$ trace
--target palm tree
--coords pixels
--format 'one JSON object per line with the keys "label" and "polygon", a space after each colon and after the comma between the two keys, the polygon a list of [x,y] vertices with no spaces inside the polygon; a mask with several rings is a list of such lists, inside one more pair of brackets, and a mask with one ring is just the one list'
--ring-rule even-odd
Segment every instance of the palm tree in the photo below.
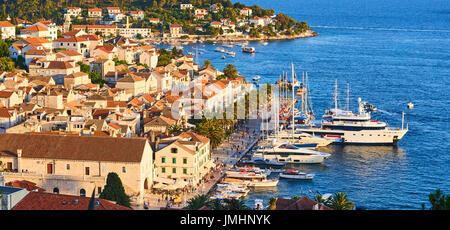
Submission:
{"label": "palm tree", "polygon": [[271,210],[276,210],[276,206],[277,198],[275,197],[271,197],[269,200],[269,205],[268,209]]}
{"label": "palm tree", "polygon": [[321,196],[323,195],[317,194],[314,198],[315,201],[321,204],[325,204],[325,206],[328,202],[328,200],[326,200]]}
{"label": "palm tree", "polygon": [[431,210],[450,210],[450,196],[443,193],[442,193],[440,189],[437,189],[435,193],[430,193],[429,196],[429,201],[431,204],[432,205]]}
{"label": "palm tree", "polygon": [[234,199],[225,199],[225,204],[224,209],[227,210],[250,210],[250,208],[245,205],[242,200]]}
{"label": "palm tree", "polygon": [[207,207],[210,202],[209,199],[207,195],[198,195],[194,197],[187,201],[187,204],[185,208],[191,210],[197,210],[202,207],[206,205]]}
{"label": "palm tree", "polygon": [[352,210],[355,206],[353,202],[352,202],[348,199],[348,195],[342,192],[338,192],[334,194],[331,200],[329,205],[330,207],[331,208],[335,210]]}
{"label": "palm tree", "polygon": [[168,131],[169,134],[175,134],[179,133],[183,131],[183,128],[180,126],[176,124],[172,124],[174,125],[169,126]]}

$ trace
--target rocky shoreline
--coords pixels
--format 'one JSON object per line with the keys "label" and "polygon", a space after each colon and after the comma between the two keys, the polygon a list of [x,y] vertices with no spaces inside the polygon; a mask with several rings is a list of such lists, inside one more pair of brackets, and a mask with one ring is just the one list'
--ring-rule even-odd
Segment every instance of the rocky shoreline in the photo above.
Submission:
{"label": "rocky shoreline", "polygon": [[320,36],[317,32],[309,30],[297,35],[280,35],[276,37],[262,36],[258,38],[252,37],[247,36],[249,35],[227,36],[220,36],[214,37],[203,35],[192,35],[188,38],[171,38],[167,37],[163,38],[161,37],[157,38],[153,38],[152,41],[158,43],[167,43],[171,44],[176,43],[201,43],[205,42],[216,43],[244,42],[251,41],[268,41],[285,40],[289,40],[301,38],[306,38]]}

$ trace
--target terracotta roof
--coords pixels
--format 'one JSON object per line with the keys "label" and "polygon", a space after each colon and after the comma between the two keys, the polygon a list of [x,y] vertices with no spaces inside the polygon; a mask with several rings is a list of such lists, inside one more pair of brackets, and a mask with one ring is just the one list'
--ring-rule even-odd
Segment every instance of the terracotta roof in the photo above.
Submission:
{"label": "terracotta roof", "polygon": [[49,65],[48,65],[47,69],[67,69],[74,68],[74,67],[70,62],[60,61],[50,61]]}
{"label": "terracotta roof", "polygon": [[96,108],[92,114],[93,118],[95,119],[102,118],[100,119],[105,119],[109,114],[110,110],[108,109],[102,109],[98,108],[97,110]]}
{"label": "terracotta roof", "polygon": [[59,54],[64,54],[64,56],[79,56],[83,55],[78,52],[74,50],[62,50],[57,53]]}
{"label": "terracotta roof", "polygon": [[8,108],[0,108],[0,117],[7,118],[13,117],[11,116],[13,115],[9,112]]}
{"label": "terracotta roof", "polygon": [[0,98],[8,98],[14,93],[12,91],[0,91]]}
{"label": "terracotta roof", "polygon": [[33,25],[35,26],[31,26],[27,28],[20,30],[23,31],[29,31],[33,32],[42,31],[48,31],[48,29],[47,29],[42,26],[38,25]]}
{"label": "terracotta roof", "polygon": [[20,188],[24,188],[28,191],[34,191],[41,192],[45,192],[45,189],[41,188],[35,185],[37,184],[26,180],[16,180],[14,181],[10,181],[12,182],[5,183],[5,186]]}
{"label": "terracotta roof", "polygon": [[23,40],[29,43],[34,44],[51,43],[51,41],[45,38],[41,37],[27,37],[29,38],[24,38]]}
{"label": "terracotta roof", "polygon": [[88,9],[88,12],[96,12],[100,11],[101,13],[102,9],[96,8],[91,8],[93,9]]}
{"label": "terracotta roof", "polygon": [[210,141],[209,138],[203,136],[192,132],[184,132],[178,136],[181,138],[193,138],[191,139],[195,141],[202,142],[204,144]]}
{"label": "terracotta roof", "polygon": [[170,27],[182,27],[182,25],[178,24],[171,24]]}
{"label": "terracotta roof", "polygon": [[84,34],[86,35],[81,35],[80,37],[85,39],[89,41],[98,41],[103,39],[99,36],[94,34],[95,35],[89,34]]}
{"label": "terracotta roof", "polygon": [[17,134],[8,134],[4,133],[0,135],[0,151],[15,154],[18,149],[22,149],[22,158],[29,158],[59,159],[72,160],[123,162],[140,162],[142,158],[143,153],[146,142],[145,138],[106,138],[100,137],[55,135]]}
{"label": "terracotta roof", "polygon": [[134,82],[146,80],[144,78],[137,76],[133,74],[127,74],[126,76],[116,81],[119,82]]}
{"label": "terracotta roof", "polygon": [[134,98],[128,103],[134,106],[142,106],[144,103],[138,99],[136,98]]}
{"label": "terracotta roof", "polygon": [[65,78],[75,78],[79,77],[88,76],[88,74],[83,72],[77,72],[66,76]]}
{"label": "terracotta roof", "polygon": [[[297,200],[293,199],[288,199],[278,198],[276,204],[276,210],[314,210],[314,206],[318,204],[319,203],[309,198],[305,196]],[[319,210],[332,210],[332,209],[328,207],[323,205],[319,205]]]}
{"label": "terracotta roof", "polygon": [[[11,210],[88,210],[89,204],[91,198],[87,197],[57,194],[50,193],[36,192],[31,192],[26,196],[18,203]],[[119,205],[107,200],[96,198],[96,202],[95,210],[132,210],[124,206]]]}
{"label": "terracotta roof", "polygon": [[125,107],[126,109],[127,105],[127,102],[125,101],[107,101],[107,107],[110,108],[115,108],[116,106],[123,107],[121,108]]}
{"label": "terracotta roof", "polygon": [[0,21],[0,27],[16,27],[8,21]]}
{"label": "terracotta roof", "polygon": [[89,41],[85,39],[80,37],[71,37],[69,38],[61,38],[53,40],[55,42],[84,42]]}
{"label": "terracotta roof", "polygon": [[107,28],[112,28],[110,29],[117,28],[117,26],[115,25],[73,25],[73,29],[86,29],[84,28],[92,29],[90,28],[94,29]]}
{"label": "terracotta roof", "polygon": [[113,123],[109,123],[108,125],[117,130],[120,129],[122,128],[120,126]]}

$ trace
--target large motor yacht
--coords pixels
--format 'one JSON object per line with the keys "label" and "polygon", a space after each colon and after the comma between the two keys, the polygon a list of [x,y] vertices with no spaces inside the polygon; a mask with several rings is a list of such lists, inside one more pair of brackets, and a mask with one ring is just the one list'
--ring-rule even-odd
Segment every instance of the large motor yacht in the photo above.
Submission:
{"label": "large motor yacht", "polygon": [[339,143],[351,144],[374,145],[394,145],[398,143],[408,131],[408,127],[404,128],[404,112],[402,116],[402,127],[396,128],[388,127],[387,123],[376,120],[371,120],[371,113],[364,108],[366,104],[358,97],[358,115],[349,110],[342,110],[337,108],[337,88],[335,94],[335,108],[327,110],[323,116],[320,126],[300,127],[296,128],[296,130],[316,135],[321,135],[322,137],[335,138],[335,141]]}
{"label": "large motor yacht", "polygon": [[272,160],[285,163],[304,164],[311,163],[321,163],[330,156],[330,154],[316,151],[304,148],[300,148],[288,143],[279,142],[272,145],[268,145],[262,146],[256,150],[253,156],[256,157],[261,157],[265,159]]}

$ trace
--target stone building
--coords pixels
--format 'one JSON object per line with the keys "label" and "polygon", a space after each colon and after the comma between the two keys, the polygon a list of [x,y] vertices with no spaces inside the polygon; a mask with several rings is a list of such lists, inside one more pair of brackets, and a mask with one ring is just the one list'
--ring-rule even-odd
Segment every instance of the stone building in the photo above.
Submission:
{"label": "stone building", "polygon": [[9,172],[2,172],[5,182],[17,180],[25,180],[30,181],[49,192],[73,195],[89,194],[95,189],[97,194],[101,192],[105,185],[108,173],[113,172],[118,174],[128,195],[137,196],[140,203],[145,189],[149,189],[152,183],[153,159],[152,150],[147,140],[143,138],[119,138],[84,136],[35,134],[0,134],[0,159],[5,165]]}

